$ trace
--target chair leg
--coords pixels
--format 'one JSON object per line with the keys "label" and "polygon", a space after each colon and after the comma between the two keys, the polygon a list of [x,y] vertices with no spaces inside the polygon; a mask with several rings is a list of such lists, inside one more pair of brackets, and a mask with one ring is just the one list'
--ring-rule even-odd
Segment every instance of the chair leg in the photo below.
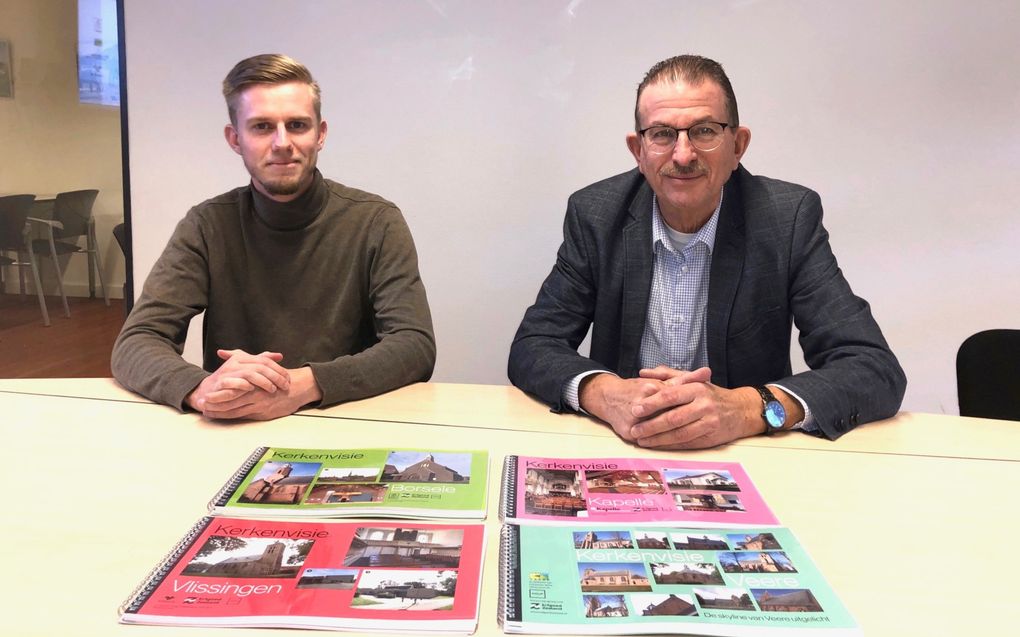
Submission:
{"label": "chair leg", "polygon": [[89,299],[96,299],[96,276],[92,269],[95,265],[94,257],[100,253],[96,248],[96,243],[93,241],[92,232],[94,220],[90,218],[89,229],[85,236],[85,250],[86,256],[89,260]]}
{"label": "chair leg", "polygon": [[[19,278],[19,289],[22,302],[25,300],[26,292],[25,277],[24,272],[24,268],[19,266],[18,268]],[[24,263],[22,251],[17,253],[17,258],[19,262]]]}
{"label": "chair leg", "polygon": [[53,235],[51,228],[48,239],[49,240],[50,252],[55,271],[55,275],[63,305],[65,317],[70,318],[69,306],[62,281],[62,276]]}
{"label": "chair leg", "polygon": [[48,327],[51,325],[46,305],[37,265],[35,260],[33,252],[29,246],[28,254],[28,258],[31,266],[35,287],[40,305],[40,308],[42,313],[44,326]]}
{"label": "chair leg", "polygon": [[105,304],[108,308],[110,305],[109,293],[105,285],[100,254],[98,247],[98,243],[96,239],[94,226],[89,228],[91,242],[95,251],[96,272],[98,276],[101,288],[103,293]]}

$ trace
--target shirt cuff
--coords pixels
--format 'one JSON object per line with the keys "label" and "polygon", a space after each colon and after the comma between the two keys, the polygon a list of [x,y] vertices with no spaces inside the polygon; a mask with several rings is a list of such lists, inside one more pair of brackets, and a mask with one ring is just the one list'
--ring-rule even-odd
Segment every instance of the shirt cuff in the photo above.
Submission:
{"label": "shirt cuff", "polygon": [[611,373],[604,370],[593,370],[581,373],[569,380],[563,389],[562,396],[564,402],[575,411],[590,415],[586,411],[582,409],[579,403],[579,387],[582,380],[587,377],[595,374],[606,373]]}
{"label": "shirt cuff", "polygon": [[782,390],[800,403],[804,411],[804,418],[789,428],[792,430],[802,430],[806,432],[815,432],[817,428],[810,410],[806,402],[798,395],[782,385],[771,383],[766,386],[775,387]]}

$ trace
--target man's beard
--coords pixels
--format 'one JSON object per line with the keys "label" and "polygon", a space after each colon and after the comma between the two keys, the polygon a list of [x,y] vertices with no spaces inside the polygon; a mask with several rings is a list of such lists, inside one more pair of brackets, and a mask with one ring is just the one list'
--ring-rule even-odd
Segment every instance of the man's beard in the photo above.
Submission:
{"label": "man's beard", "polygon": [[303,173],[294,177],[288,178],[283,178],[270,181],[264,180],[259,180],[265,191],[271,195],[286,196],[298,193],[302,185],[305,174]]}
{"label": "man's beard", "polygon": [[[293,176],[285,175],[271,178],[267,169],[266,174],[260,175],[257,179],[265,192],[273,196],[289,196],[297,194],[311,182],[311,176],[314,172],[314,164],[306,170],[303,163],[299,172]],[[254,172],[253,179],[256,179]]]}

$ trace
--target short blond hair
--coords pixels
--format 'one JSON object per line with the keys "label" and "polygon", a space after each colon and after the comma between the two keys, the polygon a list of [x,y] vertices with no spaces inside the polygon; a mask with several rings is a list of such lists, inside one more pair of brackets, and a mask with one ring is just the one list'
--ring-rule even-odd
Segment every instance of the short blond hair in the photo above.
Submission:
{"label": "short blond hair", "polygon": [[237,102],[242,92],[253,85],[278,84],[297,82],[306,84],[311,88],[313,95],[313,106],[317,121],[321,121],[321,95],[320,88],[307,67],[286,55],[280,54],[262,54],[247,58],[237,63],[227,75],[222,84],[222,91],[227,104],[230,120],[236,127]]}

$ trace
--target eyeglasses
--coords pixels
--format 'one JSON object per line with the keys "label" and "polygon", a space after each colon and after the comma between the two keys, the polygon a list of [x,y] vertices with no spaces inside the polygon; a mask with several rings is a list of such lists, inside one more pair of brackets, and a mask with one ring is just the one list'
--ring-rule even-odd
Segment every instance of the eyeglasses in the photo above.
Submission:
{"label": "eyeglasses", "polygon": [[662,125],[652,126],[638,131],[647,142],[650,153],[661,154],[672,152],[681,132],[686,132],[691,145],[696,149],[705,152],[714,150],[722,144],[722,136],[725,129],[730,124],[718,122],[708,121],[695,124],[686,128],[676,128]]}

